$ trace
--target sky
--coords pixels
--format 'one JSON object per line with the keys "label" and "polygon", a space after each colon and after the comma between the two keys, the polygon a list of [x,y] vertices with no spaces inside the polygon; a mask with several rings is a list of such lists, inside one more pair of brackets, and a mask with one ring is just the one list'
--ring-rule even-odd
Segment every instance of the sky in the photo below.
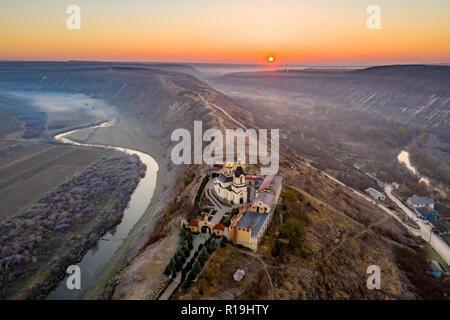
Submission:
{"label": "sky", "polygon": [[[450,62],[450,1],[446,0],[352,0],[273,0],[129,0],[125,1],[113,0],[0,0],[0,60],[88,60],[121,61],[226,62],[245,63],[264,63],[269,56],[274,56],[276,63],[325,64],[446,63]],[[365,24],[370,15],[365,11],[369,5],[377,5],[381,10],[381,30],[369,30]],[[81,12],[81,29],[69,30],[65,24],[70,15],[65,12],[69,5],[79,5]]]}

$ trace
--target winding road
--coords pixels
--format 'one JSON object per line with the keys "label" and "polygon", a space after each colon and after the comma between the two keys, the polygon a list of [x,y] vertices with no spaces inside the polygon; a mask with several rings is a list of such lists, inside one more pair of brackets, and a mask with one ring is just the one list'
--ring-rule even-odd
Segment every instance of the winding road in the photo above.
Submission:
{"label": "winding road", "polygon": [[429,241],[431,246],[437,251],[440,256],[444,259],[446,263],[450,265],[450,249],[446,242],[442,240],[439,236],[432,232],[432,227],[424,223],[423,219],[417,219],[414,213],[397,198],[392,194],[392,185],[386,184],[384,187],[385,192],[391,200],[397,204],[405,213],[407,215],[413,219],[418,220],[417,224],[418,224],[420,228],[419,230],[410,228],[409,229],[411,233],[417,236],[421,236],[424,240]]}
{"label": "winding road", "polygon": [[[421,236],[426,241],[430,241],[430,244],[449,265],[450,263],[450,247],[438,236],[432,232],[431,227],[427,225],[422,221],[419,222],[420,229],[418,230],[412,228],[406,224],[393,212],[383,205],[377,202],[359,191],[352,188],[325,172],[310,165],[309,163],[302,161],[303,164],[321,173],[328,178],[340,185],[344,187],[378,207],[386,213],[394,218],[406,227],[410,233],[416,236]],[[404,204],[391,193],[392,188],[389,184],[384,184],[385,191],[389,198],[399,206],[408,216],[412,217],[415,215]],[[221,107],[209,102],[201,95],[198,96],[207,104],[219,110],[232,121],[239,125],[242,128],[246,129],[244,125],[239,122]],[[431,242],[430,239],[430,233],[431,235]]]}
{"label": "winding road", "polygon": [[212,106],[220,111],[232,121],[242,128],[242,129],[247,130],[247,128],[240,122],[233,117],[226,111],[221,107],[217,105],[207,101],[200,93],[199,96],[206,104]]}

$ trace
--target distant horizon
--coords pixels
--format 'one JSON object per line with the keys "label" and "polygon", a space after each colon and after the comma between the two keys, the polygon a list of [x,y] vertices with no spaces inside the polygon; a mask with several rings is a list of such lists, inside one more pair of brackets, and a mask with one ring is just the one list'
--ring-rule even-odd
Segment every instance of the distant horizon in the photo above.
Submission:
{"label": "distant horizon", "polygon": [[[251,62],[239,61],[235,62],[229,61],[184,61],[182,60],[178,61],[164,60],[135,60],[137,61],[129,60],[91,60],[69,59],[54,60],[38,59],[0,59],[0,62],[21,62],[64,63],[78,62],[83,63],[122,63],[153,64],[186,64],[209,65],[226,65],[259,66],[263,67],[268,65],[265,63]],[[289,66],[306,67],[365,67],[388,66],[414,66],[425,65],[450,66],[450,61],[448,62],[389,62],[383,63],[379,62],[369,63],[314,63],[294,62],[278,63],[271,65],[272,68]]]}

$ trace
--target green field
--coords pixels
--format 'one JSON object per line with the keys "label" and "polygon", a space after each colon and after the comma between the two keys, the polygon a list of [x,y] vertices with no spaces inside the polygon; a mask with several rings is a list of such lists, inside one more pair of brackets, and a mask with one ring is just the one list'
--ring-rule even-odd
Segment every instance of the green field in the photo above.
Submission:
{"label": "green field", "polygon": [[450,268],[449,266],[435,250],[428,245],[426,245],[425,248],[427,256],[429,259],[437,261],[444,270],[442,271],[449,273],[450,273]]}

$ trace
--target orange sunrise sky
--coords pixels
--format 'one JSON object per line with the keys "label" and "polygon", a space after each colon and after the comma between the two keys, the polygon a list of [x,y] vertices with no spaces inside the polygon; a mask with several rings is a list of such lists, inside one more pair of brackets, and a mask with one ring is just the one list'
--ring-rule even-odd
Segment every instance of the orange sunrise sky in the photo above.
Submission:
{"label": "orange sunrise sky", "polygon": [[[236,62],[263,63],[272,54],[278,63],[370,64],[393,63],[450,63],[450,0],[416,1],[395,0],[387,1],[332,1],[328,0],[304,1],[252,1],[240,0],[216,1],[212,0],[118,1],[114,0],[76,1],[35,0],[31,1],[17,0],[0,2],[0,60],[70,60]],[[366,10],[371,3],[381,7],[381,30],[369,30],[366,26],[367,15]],[[69,30],[66,26],[67,15],[66,8],[72,4],[78,5],[81,10],[81,30]]]}

